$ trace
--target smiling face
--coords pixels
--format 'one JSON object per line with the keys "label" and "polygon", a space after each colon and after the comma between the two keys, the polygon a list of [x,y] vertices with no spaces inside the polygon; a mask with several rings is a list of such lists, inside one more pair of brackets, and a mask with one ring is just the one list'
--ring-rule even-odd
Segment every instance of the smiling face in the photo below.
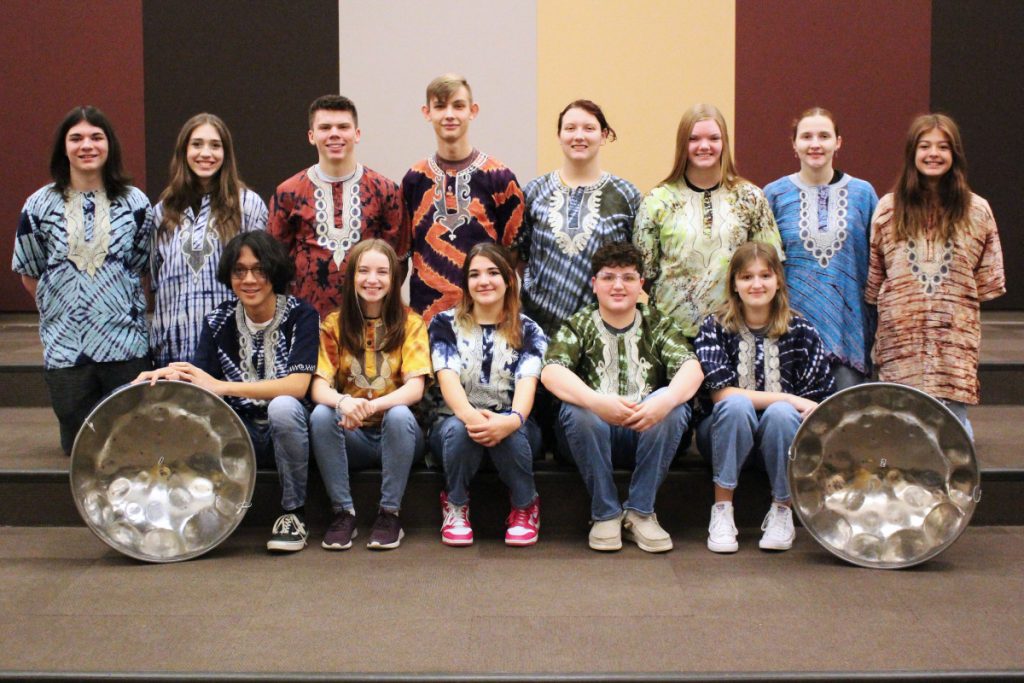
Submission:
{"label": "smiling face", "polygon": [[273,290],[273,286],[262,267],[260,261],[249,246],[242,246],[239,252],[239,256],[235,263],[231,272],[231,280],[232,290],[238,298],[251,319],[257,322],[263,322],[273,315],[275,303],[275,294]]}
{"label": "smiling face", "polygon": [[559,139],[563,154],[569,161],[584,162],[592,160],[598,155],[601,146],[606,143],[608,135],[607,131],[602,131],[600,123],[595,115],[580,108],[572,108],[565,112],[559,133]]}
{"label": "smiling face", "polygon": [[203,186],[207,186],[219,172],[224,162],[224,153],[223,142],[217,130],[211,124],[205,123],[196,127],[189,136],[186,149],[186,161],[189,168]]}
{"label": "smiling face", "polygon": [[100,172],[107,161],[108,153],[108,138],[102,129],[83,120],[69,129],[65,137],[65,149],[72,173],[87,174],[94,174]]}
{"label": "smiling face", "polygon": [[457,143],[468,135],[470,121],[475,118],[478,112],[478,105],[472,101],[470,94],[465,86],[461,86],[445,101],[436,98],[421,108],[425,119],[430,122],[439,141],[449,144]]}
{"label": "smiling face", "polygon": [[320,165],[330,169],[337,169],[355,162],[355,149],[361,135],[351,111],[346,111],[321,109],[314,113],[312,126],[308,133],[309,143],[317,148]]}
{"label": "smiling face", "polygon": [[502,306],[507,287],[500,270],[491,260],[484,256],[478,255],[471,260],[468,270],[467,287],[470,295],[475,305],[483,307]]}
{"label": "smiling face", "polygon": [[953,160],[952,144],[946,134],[937,127],[924,132],[918,139],[915,154],[915,165],[919,173],[928,181],[936,182],[952,168]]}
{"label": "smiling face", "polygon": [[354,288],[365,314],[373,316],[378,315],[383,302],[391,288],[391,271],[389,259],[385,254],[373,249],[368,249],[360,257],[354,273]]}
{"label": "smiling face", "polygon": [[722,133],[717,123],[712,119],[702,119],[694,124],[689,137],[688,148],[688,162],[687,171],[694,170],[706,171],[720,168],[723,145]]}
{"label": "smiling face", "polygon": [[752,310],[764,310],[771,305],[779,286],[777,275],[773,269],[763,259],[757,258],[736,273],[734,277],[733,287],[740,299],[745,311]]}
{"label": "smiling face", "polygon": [[793,143],[793,147],[801,164],[802,169],[814,172],[819,170],[831,168],[835,152],[841,147],[842,138],[836,134],[834,122],[826,116],[818,114],[802,118],[797,125],[796,133]]}
{"label": "smiling face", "polygon": [[614,315],[625,313],[634,310],[644,281],[635,267],[631,266],[605,266],[592,279],[591,284],[602,312]]}

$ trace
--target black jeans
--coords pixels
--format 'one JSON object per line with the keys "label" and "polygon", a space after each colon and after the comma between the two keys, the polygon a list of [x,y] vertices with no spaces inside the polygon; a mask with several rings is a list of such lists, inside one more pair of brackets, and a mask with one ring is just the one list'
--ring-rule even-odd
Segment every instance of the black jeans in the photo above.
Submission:
{"label": "black jeans", "polygon": [[61,445],[66,455],[70,455],[77,434],[86,418],[101,400],[115,389],[134,380],[139,373],[151,369],[151,364],[148,357],[124,361],[93,363],[67,368],[45,370],[44,375],[50,394],[52,406],[60,424]]}

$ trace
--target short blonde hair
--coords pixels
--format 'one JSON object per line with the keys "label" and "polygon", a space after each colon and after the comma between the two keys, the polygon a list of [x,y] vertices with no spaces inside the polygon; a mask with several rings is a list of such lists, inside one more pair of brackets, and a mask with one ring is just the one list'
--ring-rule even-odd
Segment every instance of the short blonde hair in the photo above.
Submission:
{"label": "short blonde hair", "polygon": [[434,101],[439,101],[445,105],[461,86],[466,88],[470,103],[472,103],[473,99],[472,90],[464,76],[454,73],[446,73],[432,80],[428,85],[426,91],[426,103],[429,107]]}

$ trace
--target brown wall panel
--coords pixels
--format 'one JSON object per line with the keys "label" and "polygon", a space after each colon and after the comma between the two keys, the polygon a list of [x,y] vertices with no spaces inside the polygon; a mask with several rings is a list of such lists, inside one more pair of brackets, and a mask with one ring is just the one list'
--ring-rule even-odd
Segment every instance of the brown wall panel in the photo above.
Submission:
{"label": "brown wall panel", "polygon": [[903,135],[911,118],[929,107],[929,79],[931,3],[927,0],[835,0],[825,3],[809,3],[804,0],[737,0],[736,136],[735,145],[740,172],[759,186],[799,169],[791,147],[790,122],[799,112],[811,106],[824,106],[836,113],[844,141],[836,166],[872,183],[880,195],[889,189],[899,169]]}
{"label": "brown wall panel", "polygon": [[87,2],[66,2],[62,0],[4,0],[4,18],[0,25],[0,91],[5,95],[0,110],[0,129],[6,132],[4,144],[0,146],[0,166],[3,170],[4,192],[0,194],[0,219],[4,227],[0,247],[0,311],[35,311],[35,306],[10,268],[18,217],[27,196],[50,180],[48,169],[53,133],[65,114],[73,107],[84,104],[96,105],[110,117],[121,142],[127,169],[139,187],[146,190],[141,7],[135,0],[91,0]]}
{"label": "brown wall panel", "polygon": [[306,138],[308,104],[319,95],[338,91],[339,78],[338,0],[306,0],[300,3],[254,2],[247,0],[174,0],[147,0],[142,4],[145,41],[145,98],[149,116],[146,133],[149,154],[147,166],[151,180],[150,197],[155,200],[166,183],[168,164],[180,126],[193,115],[206,110],[223,117],[233,135],[241,175],[265,200],[280,182],[317,159]]}
{"label": "brown wall panel", "polygon": [[986,304],[986,308],[1024,310],[1024,242],[1018,238],[1024,217],[1024,194],[1021,190],[1022,178],[1018,165],[1024,154],[1024,138],[1009,123],[1016,121],[1024,108],[1024,89],[1020,75],[1024,70],[1024,4],[1018,0],[990,0],[966,3],[961,0],[935,0],[933,11],[931,98],[932,108],[950,114],[960,126],[969,167],[969,180],[975,192],[989,200],[1000,228],[1007,279],[1007,295]]}

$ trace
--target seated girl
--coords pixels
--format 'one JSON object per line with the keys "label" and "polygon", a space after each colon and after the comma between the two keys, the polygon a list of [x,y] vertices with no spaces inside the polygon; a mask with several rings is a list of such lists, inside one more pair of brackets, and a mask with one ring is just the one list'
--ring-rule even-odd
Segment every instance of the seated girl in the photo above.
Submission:
{"label": "seated girl", "polygon": [[732,257],[727,271],[728,297],[717,312],[704,318],[694,346],[705,376],[698,411],[697,441],[700,452],[712,462],[715,501],[711,513],[708,549],[725,554],[738,550],[732,503],[741,470],[751,454],[762,463],[769,477],[773,502],[763,524],[759,547],[768,550],[788,550],[795,537],[786,469],[788,449],[802,420],[835,388],[824,347],[813,326],[791,310],[781,263],[774,246],[749,241],[738,248]]}
{"label": "seated girl", "polygon": [[443,544],[466,547],[474,541],[470,524],[468,487],[486,453],[491,457],[500,477],[510,491],[512,509],[508,517],[505,543],[516,547],[536,544],[539,530],[539,501],[534,484],[532,461],[542,450],[540,429],[530,415],[548,341],[538,325],[520,312],[518,280],[504,248],[490,243],[479,243],[469,251],[463,267],[462,299],[456,307],[435,316],[428,327],[433,364],[444,401],[441,416],[431,432],[431,448],[443,461],[447,489],[441,493],[443,521],[441,534]]}

